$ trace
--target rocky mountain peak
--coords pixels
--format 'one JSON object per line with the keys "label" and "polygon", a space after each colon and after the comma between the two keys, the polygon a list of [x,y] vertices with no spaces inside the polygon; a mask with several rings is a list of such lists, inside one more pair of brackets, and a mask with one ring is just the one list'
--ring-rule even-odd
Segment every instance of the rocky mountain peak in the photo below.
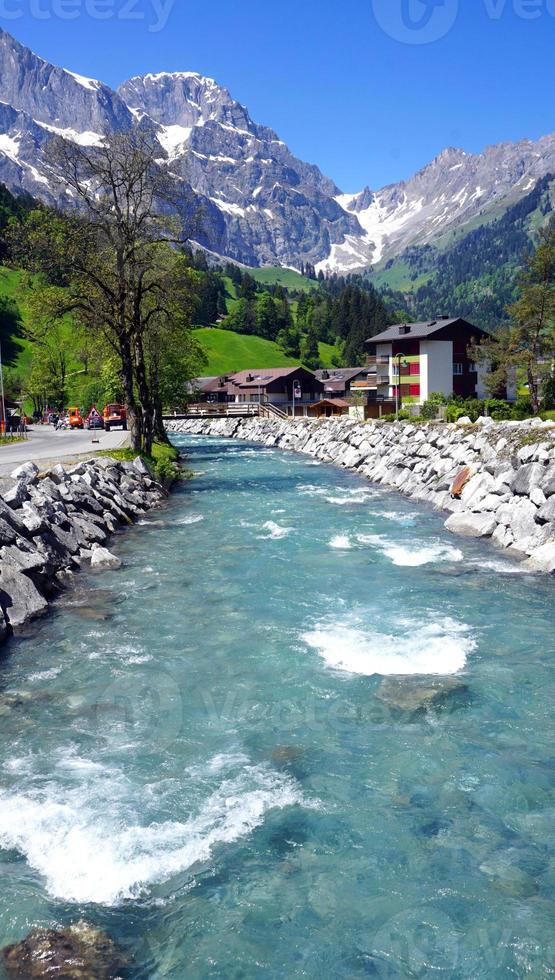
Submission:
{"label": "rocky mountain peak", "polygon": [[44,200],[64,206],[66,199],[45,162],[42,149],[54,133],[83,145],[96,145],[104,134],[148,127],[155,135],[174,175],[191,186],[206,221],[195,237],[209,250],[253,266],[262,264],[296,266],[308,261],[322,269],[352,272],[398,254],[412,244],[430,243],[495,209],[496,215],[523,197],[545,174],[555,172],[555,134],[534,142],[526,140],[489,147],[478,155],[450,146],[410,178],[375,191],[366,186],[359,194],[344,194],[315,166],[296,158],[272,129],[252,121],[248,111],[214,80],[192,71],[164,72],[134,77],[123,83],[116,93],[103,83],[50,64],[0,29],[0,179],[13,191],[25,190]]}

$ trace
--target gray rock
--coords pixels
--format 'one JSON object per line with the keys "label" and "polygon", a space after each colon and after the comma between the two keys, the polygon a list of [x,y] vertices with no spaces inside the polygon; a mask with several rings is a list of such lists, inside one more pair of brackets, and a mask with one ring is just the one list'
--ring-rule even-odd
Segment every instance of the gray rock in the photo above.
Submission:
{"label": "gray rock", "polygon": [[33,582],[23,573],[7,566],[3,563],[0,569],[0,606],[12,630],[16,631],[22,627],[31,620],[44,613],[47,607],[47,601],[39,592]]}
{"label": "gray rock", "polygon": [[481,514],[464,512],[462,513],[455,513],[450,516],[445,523],[445,528],[451,532],[460,534],[469,537],[487,537],[493,534],[497,526],[497,522],[494,516],[490,513]]}
{"label": "gray rock", "polygon": [[2,952],[4,966],[8,978],[24,978],[28,980],[47,980],[55,978],[62,980],[113,980],[127,973],[131,961],[107,934],[85,922],[79,922],[63,929],[35,928],[21,941],[5,948]]}
{"label": "gray rock", "polygon": [[11,472],[11,477],[15,480],[25,480],[28,482],[34,482],[39,472],[38,466],[32,462],[25,462]]}
{"label": "gray rock", "polygon": [[46,525],[43,518],[35,507],[29,503],[25,503],[22,508],[20,516],[26,528],[31,535],[38,533],[42,530],[46,530]]}
{"label": "gray rock", "polygon": [[105,548],[97,546],[92,549],[91,564],[91,568],[119,568],[122,564],[121,559],[114,555]]}
{"label": "gray rock", "polygon": [[24,548],[22,542],[18,542],[18,546],[11,546],[3,547],[0,551],[0,567],[4,567],[8,566],[14,570],[25,571],[27,572],[43,570],[45,565],[45,556],[28,545]]}
{"label": "gray rock", "polygon": [[555,521],[555,495],[552,495],[540,509],[537,516],[539,520],[546,523]]}
{"label": "gray rock", "polygon": [[0,546],[13,544],[16,542],[17,536],[13,527],[0,517]]}
{"label": "gray rock", "polygon": [[515,493],[521,495],[530,495],[531,491],[536,487],[541,487],[545,477],[545,467],[539,463],[528,463],[519,468],[513,481],[512,488]]}
{"label": "gray rock", "polygon": [[58,464],[50,470],[50,478],[57,484],[62,484],[66,482],[68,477],[68,473],[65,467],[61,464]]}
{"label": "gray rock", "polygon": [[544,472],[544,476],[541,483],[541,488],[546,497],[549,497],[555,494],[555,464],[547,468]]}
{"label": "gray rock", "polygon": [[142,457],[137,456],[133,462],[133,466],[136,472],[144,476],[147,476],[153,479],[154,475],[151,470]]}
{"label": "gray rock", "polygon": [[91,542],[101,544],[106,541],[107,535],[105,531],[95,523],[87,520],[77,514],[72,517],[72,522],[75,527],[79,528],[82,533],[85,542]]}
{"label": "gray rock", "polygon": [[533,552],[525,563],[525,565],[529,570],[547,573],[555,573],[555,540],[544,545]]}
{"label": "gray rock", "polygon": [[11,480],[11,486],[5,488],[2,492],[2,497],[5,503],[14,509],[18,509],[28,499],[29,493],[29,481],[25,479],[19,479],[17,480]]}
{"label": "gray rock", "polygon": [[415,712],[420,712],[429,708],[443,706],[469,690],[466,683],[454,677],[420,677],[405,676],[403,677],[387,677],[382,680],[376,693],[376,697],[392,707],[402,711]]}
{"label": "gray rock", "polygon": [[546,497],[540,487],[535,487],[530,494],[530,499],[533,504],[538,507],[542,507],[546,501]]}

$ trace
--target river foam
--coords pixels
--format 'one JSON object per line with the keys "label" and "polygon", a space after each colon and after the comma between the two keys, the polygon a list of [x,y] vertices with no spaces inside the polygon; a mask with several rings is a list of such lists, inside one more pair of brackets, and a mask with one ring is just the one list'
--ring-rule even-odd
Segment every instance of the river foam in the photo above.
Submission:
{"label": "river foam", "polygon": [[392,541],[380,535],[359,534],[356,539],[362,544],[376,546],[395,566],[416,567],[428,564],[445,561],[458,562],[463,561],[464,555],[461,550],[449,544],[438,541],[433,541],[429,544],[423,545],[417,545],[413,543],[406,545]]}
{"label": "river foam", "polygon": [[286,537],[290,534],[294,532],[295,528],[281,526],[273,521],[268,521],[263,524],[263,530],[268,533],[257,536],[262,540],[279,540]]}
{"label": "river foam", "polygon": [[[181,821],[142,823],[142,810],[136,808],[142,794],[133,791],[121,773],[107,772],[88,760],[65,760],[64,770],[75,778],[69,787],[55,780],[25,793],[0,792],[0,843],[3,848],[19,850],[31,867],[42,876],[51,895],[69,902],[88,903],[116,906],[126,901],[147,896],[153,885],[166,881],[209,859],[215,846],[229,844],[249,834],[262,823],[270,810],[302,803],[301,791],[293,779],[264,766],[245,765],[238,775],[223,780],[194,813]],[[219,757],[214,770],[224,768]]]}
{"label": "river foam", "polygon": [[464,668],[468,655],[476,648],[476,642],[467,625],[446,617],[436,621],[398,622],[395,629],[388,633],[368,629],[357,619],[351,617],[342,622],[320,623],[302,635],[303,641],[320,655],[330,667],[356,674],[369,675],[445,675],[457,673]]}

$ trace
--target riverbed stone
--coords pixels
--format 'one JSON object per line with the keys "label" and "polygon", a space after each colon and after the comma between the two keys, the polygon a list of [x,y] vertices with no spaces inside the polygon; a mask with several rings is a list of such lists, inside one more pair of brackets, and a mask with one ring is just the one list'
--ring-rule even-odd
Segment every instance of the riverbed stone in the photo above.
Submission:
{"label": "riverbed stone", "polygon": [[22,940],[5,948],[2,952],[4,967],[9,978],[24,980],[103,980],[117,980],[130,966],[131,960],[108,935],[88,923],[82,921],[62,929],[37,928],[33,930]]}
{"label": "riverbed stone", "polygon": [[455,699],[468,692],[468,685],[463,681],[455,677],[391,676],[383,679],[376,692],[376,697],[393,708],[411,713],[420,712],[429,708],[445,706],[450,702],[453,706]]}

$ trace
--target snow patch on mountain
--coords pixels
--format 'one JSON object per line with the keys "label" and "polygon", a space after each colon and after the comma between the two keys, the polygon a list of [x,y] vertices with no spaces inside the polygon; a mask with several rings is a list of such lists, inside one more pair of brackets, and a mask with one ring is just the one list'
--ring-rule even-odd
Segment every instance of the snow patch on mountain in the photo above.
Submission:
{"label": "snow patch on mountain", "polygon": [[98,81],[68,70],[64,68],[64,72],[69,75],[83,87],[91,91],[97,90],[101,88],[101,83]]}
{"label": "snow patch on mountain", "polygon": [[90,131],[78,132],[69,128],[65,129],[41,122],[37,121],[37,125],[51,133],[55,134],[67,140],[82,146],[99,146],[102,141],[102,136],[98,133]]}
{"label": "snow patch on mountain", "polygon": [[185,150],[185,145],[189,140],[193,127],[189,127],[178,125],[173,125],[169,126],[162,126],[156,135],[159,141],[168,155],[170,160],[174,159],[182,154]]}
{"label": "snow patch on mountain", "polygon": [[0,153],[4,154],[12,161],[19,164],[20,137],[12,137],[7,134],[0,134]]}

